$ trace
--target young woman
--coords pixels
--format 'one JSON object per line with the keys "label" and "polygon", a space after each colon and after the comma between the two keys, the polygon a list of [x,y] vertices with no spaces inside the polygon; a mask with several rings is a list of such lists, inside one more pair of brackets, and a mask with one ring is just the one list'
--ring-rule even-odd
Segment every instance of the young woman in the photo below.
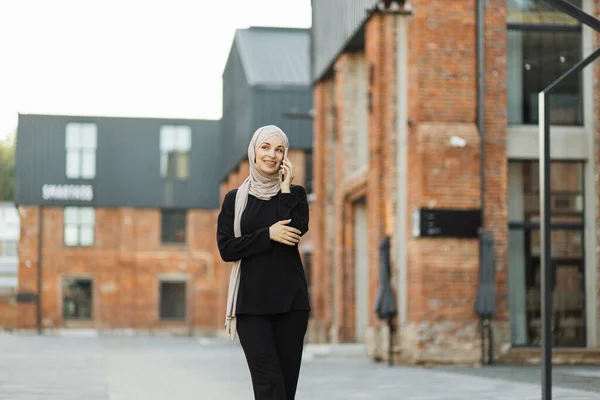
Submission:
{"label": "young woman", "polygon": [[218,219],[217,242],[222,259],[227,262],[234,262],[231,274],[225,326],[232,340],[237,331],[249,368],[256,400],[289,400],[295,397],[301,362],[304,338],[306,333],[310,310],[306,278],[297,245],[308,229],[309,215],[305,189],[301,186],[291,184],[294,178],[293,165],[287,158],[288,138],[280,128],[270,125],[258,129],[251,139],[248,150],[250,174],[240,187],[226,194]]}

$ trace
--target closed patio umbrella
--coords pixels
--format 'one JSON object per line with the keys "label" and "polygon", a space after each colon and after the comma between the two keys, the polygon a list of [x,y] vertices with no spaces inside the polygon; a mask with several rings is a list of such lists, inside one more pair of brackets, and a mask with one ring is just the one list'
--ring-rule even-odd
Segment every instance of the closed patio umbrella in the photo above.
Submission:
{"label": "closed patio umbrella", "polygon": [[385,237],[381,240],[379,248],[380,255],[379,288],[376,301],[375,311],[380,319],[387,320],[389,328],[389,365],[392,366],[393,340],[393,327],[392,320],[397,314],[397,308],[395,298],[391,284],[390,251],[390,237]]}
{"label": "closed patio umbrella", "polygon": [[493,364],[493,337],[491,319],[495,317],[496,311],[495,275],[494,244],[492,232],[483,232],[481,238],[481,257],[479,278],[477,295],[475,303],[475,311],[481,318],[481,327],[482,365],[485,361],[485,338],[484,331],[486,327],[488,331],[488,364]]}

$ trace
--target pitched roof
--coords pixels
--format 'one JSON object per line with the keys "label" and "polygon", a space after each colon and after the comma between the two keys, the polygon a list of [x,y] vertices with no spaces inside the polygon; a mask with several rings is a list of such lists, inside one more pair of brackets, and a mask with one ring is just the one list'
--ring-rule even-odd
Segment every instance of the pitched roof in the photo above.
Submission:
{"label": "pitched roof", "polygon": [[254,27],[250,28],[237,30],[234,41],[237,47],[248,83],[252,86],[259,85],[310,85],[310,33],[308,29],[288,28]]}

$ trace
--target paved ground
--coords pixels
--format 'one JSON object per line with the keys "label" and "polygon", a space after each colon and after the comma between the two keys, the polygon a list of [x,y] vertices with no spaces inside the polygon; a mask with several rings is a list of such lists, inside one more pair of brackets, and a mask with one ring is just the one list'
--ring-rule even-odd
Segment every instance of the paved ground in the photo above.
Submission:
{"label": "paved ground", "polygon": [[[239,344],[218,340],[190,338],[17,336],[0,335],[0,400],[208,400],[253,399],[250,378]],[[361,399],[464,400],[468,399],[513,400],[540,399],[539,374],[536,368],[449,369],[433,370],[402,367],[389,367],[358,358],[342,359],[308,358],[303,364],[297,398],[314,400]],[[554,399],[582,400],[600,399],[600,372],[593,368],[571,368],[560,372],[561,376],[575,377],[585,383],[573,388],[573,382],[567,379],[553,390]]]}

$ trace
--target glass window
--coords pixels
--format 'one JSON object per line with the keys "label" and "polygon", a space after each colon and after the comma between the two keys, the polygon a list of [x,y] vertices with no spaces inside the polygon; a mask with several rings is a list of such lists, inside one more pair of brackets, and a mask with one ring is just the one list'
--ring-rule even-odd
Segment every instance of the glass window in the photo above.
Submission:
{"label": "glass window", "polygon": [[95,210],[91,207],[66,207],[64,210],[64,243],[68,246],[94,246],[95,219]]}
{"label": "glass window", "polygon": [[[553,346],[569,346],[582,347],[586,346],[585,282],[584,267],[583,228],[572,227],[568,229],[554,229],[551,233],[552,258],[551,266],[552,314]],[[529,227],[511,227],[509,232],[509,307],[512,339],[513,345],[536,346],[540,345],[541,308],[540,237],[539,228]]]}
{"label": "glass window", "polygon": [[66,176],[71,179],[78,178],[80,177],[81,153],[77,150],[67,149],[66,172]]}
{"label": "glass window", "polygon": [[171,320],[175,320],[184,321],[186,318],[186,308],[187,304],[186,297],[186,282],[178,282],[162,281],[160,284],[160,319],[168,321]]}
{"label": "glass window", "polygon": [[[551,270],[553,312],[552,316],[553,332],[553,342],[555,346],[586,346],[585,286],[584,207],[583,162],[551,162]],[[512,341],[514,345],[536,346],[540,344],[540,277],[541,249],[539,201],[539,161],[517,161],[509,163],[509,251],[509,315],[511,327]]]}
{"label": "glass window", "polygon": [[189,175],[189,153],[185,152],[186,153],[177,153],[176,160],[176,170],[177,178],[181,180],[187,179]]}
{"label": "glass window", "polygon": [[66,153],[66,176],[71,179],[91,179],[95,177],[96,169],[97,126],[92,123],[68,123],[66,126],[66,137],[65,141]]}
{"label": "glass window", "polygon": [[[551,218],[554,223],[582,223],[584,218],[583,189],[583,162],[551,162],[550,170],[551,178]],[[539,223],[540,217],[539,162],[530,161],[526,162],[509,162],[509,221]]]}
{"label": "glass window", "polygon": [[184,210],[162,210],[162,223],[161,240],[163,244],[185,244],[186,240],[186,222],[187,212]]}
{"label": "glass window", "polygon": [[81,159],[81,177],[86,179],[90,179],[95,177],[96,169],[96,157],[95,150],[84,150],[80,153],[82,154]]}
{"label": "glass window", "polygon": [[160,136],[160,141],[161,163],[160,168],[161,176],[176,179],[183,180],[189,178],[189,154],[191,147],[191,128],[188,126],[182,126],[166,125],[161,127]]}
{"label": "glass window", "polygon": [[[543,0],[508,0],[507,65],[508,97],[508,124],[537,124],[539,119],[538,114],[538,93],[582,59],[582,47],[581,26],[576,20],[546,4]],[[559,86],[551,95],[551,123],[557,125],[583,125],[582,74],[575,74]],[[571,1],[580,8],[581,1]]]}
{"label": "glass window", "polygon": [[[507,19],[509,23],[530,24],[536,24],[540,25],[544,24],[555,25],[576,25],[580,24],[577,20],[551,6],[543,0],[507,0],[508,12]],[[580,8],[582,7],[582,0],[569,0],[570,3]]]}

